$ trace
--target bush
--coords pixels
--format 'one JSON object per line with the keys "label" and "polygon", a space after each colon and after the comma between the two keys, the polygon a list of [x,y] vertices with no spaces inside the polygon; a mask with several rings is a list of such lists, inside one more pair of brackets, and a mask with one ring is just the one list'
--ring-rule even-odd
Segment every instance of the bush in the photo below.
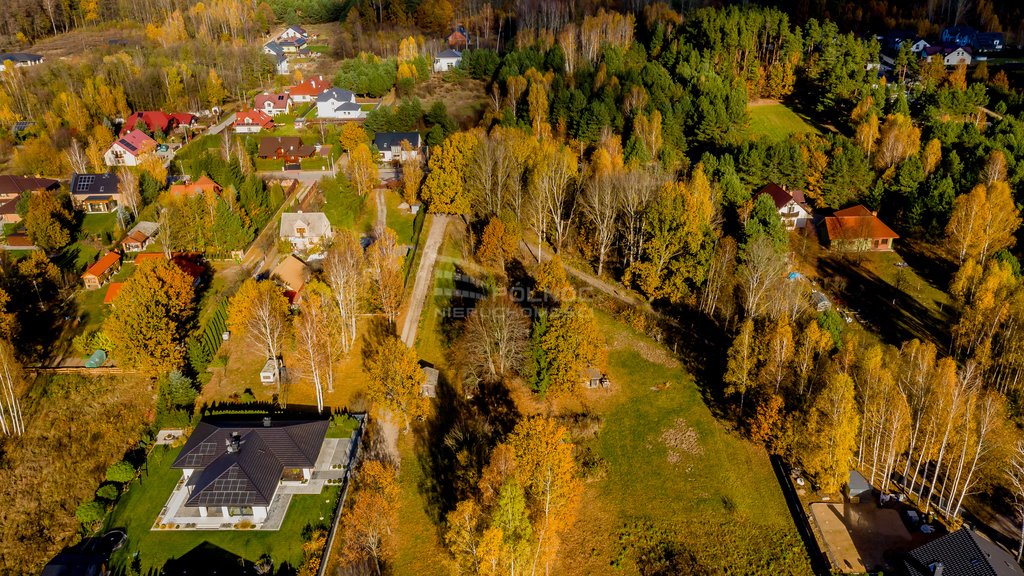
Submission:
{"label": "bush", "polygon": [[76,509],[75,514],[76,518],[80,521],[83,526],[90,528],[103,519],[106,511],[105,506],[99,502],[92,500],[83,503]]}
{"label": "bush", "polygon": [[101,499],[109,501],[113,501],[117,499],[119,492],[118,487],[114,484],[102,484],[96,492],[96,496]]}
{"label": "bush", "polygon": [[135,474],[135,467],[128,462],[122,460],[108,467],[106,474],[106,479],[109,481],[123,484],[132,480]]}

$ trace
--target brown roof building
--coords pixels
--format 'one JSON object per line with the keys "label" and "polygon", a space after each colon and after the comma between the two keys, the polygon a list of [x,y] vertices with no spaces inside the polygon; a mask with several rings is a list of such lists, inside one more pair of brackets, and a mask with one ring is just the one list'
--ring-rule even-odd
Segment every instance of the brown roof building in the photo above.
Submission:
{"label": "brown roof building", "polygon": [[894,240],[900,237],[873,213],[860,204],[852,207],[837,211],[831,216],[826,217],[824,221],[825,243],[829,248],[842,251],[890,251]]}
{"label": "brown roof building", "polygon": [[315,146],[303,144],[301,138],[297,136],[282,136],[280,137],[262,137],[259,143],[258,156],[262,158],[284,159],[287,162],[297,162],[301,159],[311,157],[315,152]]}
{"label": "brown roof building", "polygon": [[97,289],[109,280],[109,278],[119,270],[121,255],[115,252],[108,252],[82,274],[81,278],[86,289]]}
{"label": "brown roof building", "polygon": [[19,197],[27,191],[56,190],[59,186],[59,182],[55,179],[7,175],[0,175],[0,200]]}

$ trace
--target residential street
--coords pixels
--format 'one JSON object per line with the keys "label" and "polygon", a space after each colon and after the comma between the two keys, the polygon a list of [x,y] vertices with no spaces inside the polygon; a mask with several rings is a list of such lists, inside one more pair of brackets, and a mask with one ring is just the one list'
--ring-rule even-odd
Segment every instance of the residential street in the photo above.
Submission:
{"label": "residential street", "polygon": [[419,321],[428,292],[433,282],[433,270],[439,249],[443,240],[446,227],[450,216],[436,214],[432,216],[432,221],[424,247],[423,257],[418,268],[408,310],[403,325],[401,336],[403,342],[408,346],[412,347],[415,343]]}

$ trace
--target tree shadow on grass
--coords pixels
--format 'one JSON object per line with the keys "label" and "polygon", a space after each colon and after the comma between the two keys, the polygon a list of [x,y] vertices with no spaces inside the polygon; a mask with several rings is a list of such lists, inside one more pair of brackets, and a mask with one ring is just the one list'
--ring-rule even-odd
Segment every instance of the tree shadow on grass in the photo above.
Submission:
{"label": "tree shadow on grass", "polygon": [[835,276],[845,279],[845,283],[838,284],[838,296],[860,315],[862,321],[886,343],[898,346],[904,342],[913,339],[934,342],[941,350],[948,346],[950,339],[949,324],[951,319],[948,313],[929,309],[910,295],[892,285],[853,259],[841,257],[837,258],[824,258],[819,261],[819,268],[823,277]]}

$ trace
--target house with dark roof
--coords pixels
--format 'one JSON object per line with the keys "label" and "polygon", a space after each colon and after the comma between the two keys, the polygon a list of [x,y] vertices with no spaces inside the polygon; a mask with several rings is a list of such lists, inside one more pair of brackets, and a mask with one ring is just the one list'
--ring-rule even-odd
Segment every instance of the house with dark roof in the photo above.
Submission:
{"label": "house with dark roof", "polygon": [[157,142],[152,138],[140,130],[132,130],[115,142],[104,154],[104,159],[107,166],[137,166],[145,155],[156,150]]}
{"label": "house with dark roof", "polygon": [[301,138],[297,136],[281,136],[279,137],[264,137],[260,139],[258,150],[258,157],[264,159],[278,159],[283,160],[287,163],[298,163],[301,159],[311,157],[316,151],[315,146],[303,144]]}
{"label": "house with dark roof", "polygon": [[182,481],[172,494],[162,518],[165,522],[195,523],[199,528],[206,518],[221,523],[235,523],[246,520],[258,525],[268,518],[268,511],[282,486],[310,482],[323,448],[329,423],[325,420],[301,421],[278,420],[267,417],[260,420],[218,421],[204,420],[199,422],[171,467],[182,471]]}
{"label": "house with dark roof", "polygon": [[121,196],[119,192],[119,179],[117,175],[112,173],[96,174],[80,174],[76,173],[72,177],[70,185],[70,191],[72,203],[75,207],[88,213],[107,213],[116,209],[121,204]]}
{"label": "house with dark roof", "polygon": [[307,42],[306,39],[300,37],[298,38],[279,38],[276,42],[285,55],[303,55],[308,53],[308,49],[306,47]]}
{"label": "house with dark roof", "polygon": [[289,70],[286,56],[283,47],[275,40],[264,45],[263,51],[272,58],[275,64],[277,74],[287,74]]}
{"label": "house with dark roof", "polygon": [[9,175],[0,175],[0,200],[4,200],[20,198],[26,192],[33,192],[47,190],[57,190],[59,187],[59,181],[54,179]]}
{"label": "house with dark roof", "polygon": [[376,132],[374,139],[374,144],[379,152],[381,161],[386,162],[399,161],[404,162],[409,160],[418,159],[421,146],[421,138],[419,132]]}
{"label": "house with dark roof", "polygon": [[451,49],[447,49],[436,56],[433,63],[433,72],[444,72],[458,67],[461,63],[462,57],[461,52]]}
{"label": "house with dark roof", "polygon": [[911,550],[902,560],[902,572],[907,576],[1024,576],[1024,572],[1014,558],[999,546],[971,529],[965,527]]}
{"label": "house with dark roof", "polygon": [[317,105],[317,117],[324,119],[356,119],[365,117],[361,107],[356,101],[355,94],[348,90],[340,88],[332,88],[321,93],[316,99]]}
{"label": "house with dark roof", "polygon": [[25,67],[37,65],[44,61],[44,57],[40,55],[29,53],[18,52],[14,53],[0,53],[0,73],[4,73],[6,66],[6,62],[10,62],[16,67]]}
{"label": "house with dark roof", "polygon": [[272,116],[289,113],[291,105],[291,97],[286,93],[272,93],[266,92],[256,96],[254,100],[254,108]]}
{"label": "house with dark roof", "polygon": [[823,240],[826,246],[832,249],[842,251],[891,251],[894,240],[900,238],[897,234],[880,220],[877,216],[862,205],[859,205],[837,211],[824,219],[824,235]]}
{"label": "house with dark roof", "polygon": [[762,195],[769,195],[775,204],[783,224],[787,230],[802,229],[811,221],[811,209],[805,199],[803,191],[798,189],[790,190],[777,184],[772,183],[765,186],[754,195],[755,199]]}
{"label": "house with dark roof", "polygon": [[308,40],[309,36],[308,32],[300,26],[296,25],[291,25],[278,35],[278,40],[297,39],[302,38],[300,39]]}
{"label": "house with dark roof", "polygon": [[972,61],[972,51],[970,47],[964,46],[946,46],[938,45],[925,47],[919,54],[923,58],[927,61],[931,61],[934,58],[942,58],[943,62],[945,66],[956,66],[960,64],[971,65]]}

